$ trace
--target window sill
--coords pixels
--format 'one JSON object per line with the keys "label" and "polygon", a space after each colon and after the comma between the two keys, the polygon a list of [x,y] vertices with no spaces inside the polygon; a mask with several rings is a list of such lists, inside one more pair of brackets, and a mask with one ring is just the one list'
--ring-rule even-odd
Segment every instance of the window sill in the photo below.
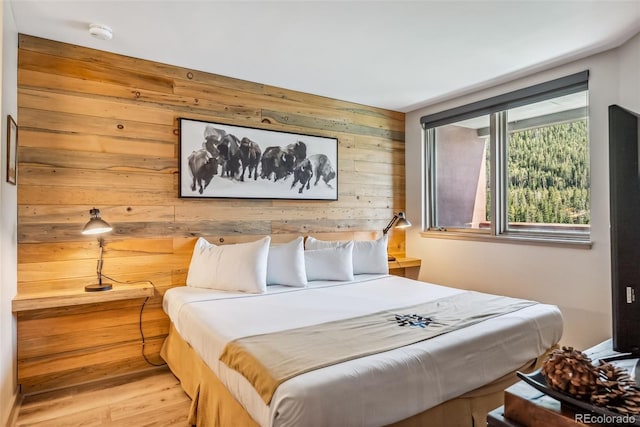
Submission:
{"label": "window sill", "polygon": [[567,239],[555,237],[538,237],[518,235],[504,235],[496,236],[484,233],[470,232],[440,231],[424,231],[419,234],[424,238],[432,238],[458,240],[477,241],[496,243],[502,243],[559,247],[581,249],[591,249],[594,243],[589,240],[585,240]]}

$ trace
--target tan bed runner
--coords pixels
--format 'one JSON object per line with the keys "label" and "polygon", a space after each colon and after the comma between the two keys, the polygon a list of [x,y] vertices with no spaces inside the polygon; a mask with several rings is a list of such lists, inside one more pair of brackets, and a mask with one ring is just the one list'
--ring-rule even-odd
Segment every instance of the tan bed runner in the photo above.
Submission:
{"label": "tan bed runner", "polygon": [[409,345],[536,304],[535,302],[507,297],[484,294],[469,291],[425,303],[393,310],[387,310],[363,316],[260,335],[245,337],[229,342],[220,358],[223,363],[242,374],[253,386],[268,405],[279,384],[297,375],[327,366]]}

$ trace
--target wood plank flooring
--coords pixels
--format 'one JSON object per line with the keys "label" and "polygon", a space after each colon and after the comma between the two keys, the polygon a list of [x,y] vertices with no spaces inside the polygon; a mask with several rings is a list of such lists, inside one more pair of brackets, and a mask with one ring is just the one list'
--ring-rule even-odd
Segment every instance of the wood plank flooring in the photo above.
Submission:
{"label": "wood plank flooring", "polygon": [[188,427],[187,419],[191,401],[181,388],[179,382],[166,367],[114,379],[66,388],[54,391],[25,396],[19,408],[13,427],[29,427],[118,426],[151,426],[155,427],[172,426]]}

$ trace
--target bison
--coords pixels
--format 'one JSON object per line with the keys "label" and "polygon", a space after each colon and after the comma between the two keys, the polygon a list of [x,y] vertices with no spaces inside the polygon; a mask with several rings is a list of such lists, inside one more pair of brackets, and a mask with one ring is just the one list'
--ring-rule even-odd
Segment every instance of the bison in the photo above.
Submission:
{"label": "bison", "polygon": [[252,178],[252,174],[255,181],[257,178],[257,170],[261,156],[261,150],[258,144],[245,136],[240,143],[240,152],[242,167],[242,171],[240,181],[244,181],[245,169],[249,169],[248,178]]}
{"label": "bison", "polygon": [[271,179],[272,174],[275,182],[280,179],[285,179],[294,172],[294,168],[300,164],[306,157],[306,144],[300,140],[295,143],[290,144],[283,148],[275,146],[268,147],[262,156],[261,167],[261,178]]}
{"label": "bison", "polygon": [[296,143],[290,144],[286,147],[286,151],[293,157],[294,167],[298,166],[300,163],[306,159],[307,152],[307,148],[305,143],[301,141],[297,141]]}
{"label": "bison", "polygon": [[301,187],[299,188],[298,193],[302,193],[306,184],[306,189],[309,190],[310,188],[310,182],[313,175],[313,168],[311,163],[309,159],[305,159],[298,165],[294,169],[294,180],[290,188],[292,189],[299,181],[301,183]]}
{"label": "bison", "polygon": [[188,162],[189,170],[193,178],[191,189],[192,191],[196,191],[197,185],[199,194],[203,194],[204,189],[208,186],[212,179],[217,173],[218,165],[217,157],[212,157],[208,150],[203,148],[203,149],[198,150],[191,153],[188,158]]}
{"label": "bison", "polygon": [[[221,176],[224,176],[234,178],[238,176],[240,172],[241,155],[240,150],[240,142],[237,137],[232,134],[227,134],[222,137],[222,139],[216,143],[214,140],[210,139],[204,144],[210,144],[215,145],[220,154],[222,169]],[[208,145],[206,149],[210,149]]]}
{"label": "bison", "polygon": [[328,182],[335,178],[336,174],[327,156],[323,154],[314,154],[308,159],[311,164],[313,168],[313,174],[315,175],[315,179],[314,186],[318,184],[321,177],[325,183],[329,188],[333,188]]}
{"label": "bison", "polygon": [[261,160],[261,178],[271,179],[272,174],[274,177],[274,182],[286,178],[289,174],[293,172],[294,164],[294,157],[286,151],[276,146],[271,146],[266,148]]}
{"label": "bison", "polygon": [[221,129],[215,128],[215,127],[211,125],[207,125],[205,128],[204,133],[204,138],[206,139],[210,139],[212,138],[216,140],[216,141],[220,141],[225,134],[226,136],[226,131]]}

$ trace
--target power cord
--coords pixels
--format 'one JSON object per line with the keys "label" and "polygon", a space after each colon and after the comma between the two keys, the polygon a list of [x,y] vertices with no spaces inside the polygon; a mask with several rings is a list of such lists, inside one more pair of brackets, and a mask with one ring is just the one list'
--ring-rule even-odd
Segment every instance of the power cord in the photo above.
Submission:
{"label": "power cord", "polygon": [[[141,351],[142,356],[147,364],[158,367],[167,365],[165,363],[158,364],[153,362],[149,360],[145,353],[145,338],[142,326],[142,319],[143,311],[150,297],[146,297],[141,306],[139,314],[139,328],[141,339],[142,344]],[[153,282],[148,280],[144,281],[123,282],[112,278],[106,275],[102,274],[103,277],[114,282],[121,284],[129,284],[140,283],[145,282],[150,284],[153,287],[155,295],[156,288]]]}

